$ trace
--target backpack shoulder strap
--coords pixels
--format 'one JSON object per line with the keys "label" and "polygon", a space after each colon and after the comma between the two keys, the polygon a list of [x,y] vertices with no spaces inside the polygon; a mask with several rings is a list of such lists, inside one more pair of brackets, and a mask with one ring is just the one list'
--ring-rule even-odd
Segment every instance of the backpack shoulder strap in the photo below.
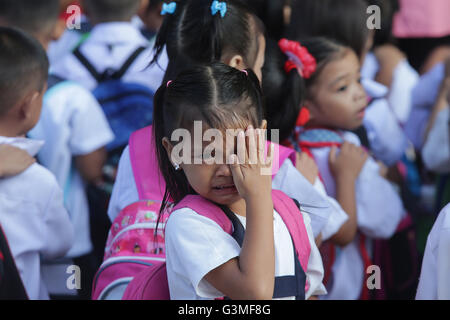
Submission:
{"label": "backpack shoulder strap", "polygon": [[28,300],[28,296],[18,271],[6,237],[1,226],[0,227],[0,299],[5,300],[5,299],[24,300]]}
{"label": "backpack shoulder strap", "polygon": [[54,74],[50,74],[48,77],[47,84],[47,91],[51,90],[50,89],[63,82],[67,80],[63,78]]}
{"label": "backpack shoulder strap", "polygon": [[86,69],[95,79],[97,82],[101,82],[102,78],[102,75],[98,73],[96,69],[88,59],[82,54],[80,49],[81,47],[82,46],[78,46],[74,49],[73,54],[78,60]]}
{"label": "backpack shoulder strap", "polygon": [[274,145],[274,151],[275,153],[273,159],[274,159],[272,167],[272,176],[275,176],[283,164],[287,159],[291,160],[294,166],[296,165],[296,152],[294,149],[277,144],[267,140],[266,145],[266,152],[269,150],[272,145]]}
{"label": "backpack shoulder strap", "polygon": [[226,232],[231,235],[233,232],[233,223],[224,211],[217,205],[209,201],[198,195],[188,195],[182,200],[174,207],[173,211],[184,208],[189,208],[193,210],[200,215],[210,219],[214,221]]}
{"label": "backpack shoulder strap", "polygon": [[305,147],[308,148],[317,148],[326,147],[339,146],[345,142],[341,135],[337,132],[329,129],[321,128],[315,128],[311,129],[304,130],[300,133],[298,138],[299,140],[298,142],[301,148]]}
{"label": "backpack shoulder strap", "polygon": [[278,190],[272,190],[272,197],[275,209],[281,217],[289,231],[293,241],[297,255],[300,261],[302,268],[306,273],[311,249],[307,232],[302,215],[299,208],[293,200],[282,192]]}
{"label": "backpack shoulder strap", "polygon": [[165,192],[165,183],[158,166],[158,161],[156,155],[156,150],[152,136],[152,126],[148,126],[133,133],[130,138],[129,143],[129,147],[130,159],[137,188],[140,200],[162,200]]}
{"label": "backpack shoulder strap", "polygon": [[137,48],[125,62],[119,70],[115,72],[112,76],[113,79],[121,79],[135,61],[140,54],[148,48],[143,46],[138,48]]}

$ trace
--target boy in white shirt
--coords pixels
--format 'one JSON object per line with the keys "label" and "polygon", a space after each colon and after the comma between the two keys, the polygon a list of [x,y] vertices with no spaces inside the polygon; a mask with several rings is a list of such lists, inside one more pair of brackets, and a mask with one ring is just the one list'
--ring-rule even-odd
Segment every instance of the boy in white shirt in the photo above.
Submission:
{"label": "boy in white shirt", "polygon": [[[55,178],[48,170],[37,164],[33,164],[21,174],[0,180],[0,222],[9,241],[12,253],[28,295],[32,299],[48,299],[48,292],[41,278],[41,258],[50,259],[62,256],[70,249],[73,239],[73,228],[68,215],[64,207],[62,193]],[[36,124],[40,116],[48,71],[48,59],[41,45],[35,40],[16,29],[0,27],[0,67],[1,71],[0,84],[0,144],[8,144],[25,150],[32,156],[36,155],[44,142],[24,138],[25,134]]]}
{"label": "boy in white shirt", "polygon": [[441,211],[428,237],[422,265],[422,269],[416,297],[417,300],[450,300],[450,219],[450,203]]}
{"label": "boy in white shirt", "polygon": [[[89,91],[76,83],[68,81],[61,81],[48,88],[44,98],[42,113],[37,125],[29,132],[29,136],[46,142],[39,154],[39,161],[54,174],[60,186],[64,191],[64,201],[75,229],[75,235],[74,244],[67,254],[70,259],[75,259],[75,263],[81,267],[84,273],[81,296],[87,300],[90,296],[90,284],[103,255],[99,254],[98,258],[92,255],[93,245],[90,232],[91,226],[98,232],[99,228],[97,221],[90,223],[90,215],[86,190],[86,184],[96,185],[102,182],[102,170],[106,157],[105,145],[112,141],[114,137],[102,110],[97,101]],[[54,31],[57,22],[59,7],[59,0],[1,0],[2,4],[12,2],[0,15],[7,25],[17,27],[33,35],[46,49]],[[76,294],[75,290],[65,291],[66,265],[57,270],[63,270],[56,276],[57,271],[44,269],[44,277],[51,272],[51,280],[48,284],[52,294]],[[99,244],[97,251],[104,251]],[[69,265],[74,263],[68,260]]]}
{"label": "boy in white shirt", "polygon": [[[155,92],[160,85],[163,78],[167,62],[166,56],[162,56],[159,64],[149,65],[153,57],[153,50],[149,45],[149,41],[143,36],[141,32],[131,21],[139,9],[140,0],[124,0],[119,2],[114,0],[84,0],[82,4],[84,12],[88,17],[93,28],[86,40],[79,46],[79,51],[92,65],[99,74],[103,74],[108,69],[116,71],[120,69],[128,58],[140,47],[146,48],[136,59],[121,79],[125,82],[138,83]],[[96,88],[98,84],[96,80],[92,75],[73,54],[68,54],[51,68],[55,74],[78,82],[90,90]]]}

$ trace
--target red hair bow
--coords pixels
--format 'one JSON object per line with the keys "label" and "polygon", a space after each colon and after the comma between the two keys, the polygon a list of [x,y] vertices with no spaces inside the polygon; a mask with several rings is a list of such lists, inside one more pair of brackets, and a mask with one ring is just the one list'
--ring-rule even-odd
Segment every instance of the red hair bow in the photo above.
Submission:
{"label": "red hair bow", "polygon": [[287,55],[289,59],[286,63],[285,68],[286,72],[291,71],[295,66],[302,77],[306,79],[310,78],[312,74],[316,71],[316,60],[308,51],[306,47],[302,47],[300,43],[296,41],[292,41],[284,38],[280,40],[278,44],[282,52]]}

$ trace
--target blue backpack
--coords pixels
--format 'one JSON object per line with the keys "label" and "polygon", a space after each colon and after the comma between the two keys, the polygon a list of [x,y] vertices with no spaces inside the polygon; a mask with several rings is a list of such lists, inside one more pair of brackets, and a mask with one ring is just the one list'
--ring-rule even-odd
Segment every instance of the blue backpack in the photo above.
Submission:
{"label": "blue backpack", "polygon": [[132,133],[151,124],[153,120],[153,100],[154,92],[145,86],[135,83],[128,83],[121,80],[124,75],[137,58],[148,47],[139,47],[125,62],[119,70],[106,69],[103,73],[99,73],[95,68],[81,52],[79,45],[73,52],[74,55],[96,80],[99,85],[93,90],[93,94],[101,106],[112,130],[115,136],[115,140],[106,146],[110,155],[120,155],[127,144]]}

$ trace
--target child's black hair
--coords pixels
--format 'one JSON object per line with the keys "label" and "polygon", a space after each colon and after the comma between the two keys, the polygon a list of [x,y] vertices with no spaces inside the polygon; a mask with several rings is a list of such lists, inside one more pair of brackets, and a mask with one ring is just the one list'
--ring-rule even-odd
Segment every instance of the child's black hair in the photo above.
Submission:
{"label": "child's black hair", "polygon": [[97,23],[104,22],[126,21],[130,20],[137,13],[140,4],[140,0],[83,0],[83,7],[86,11],[87,15]]}
{"label": "child's black hair", "polygon": [[365,0],[299,0],[292,3],[292,15],[291,22],[287,29],[287,38],[297,40],[308,37],[325,37],[336,40],[352,48],[360,58],[362,57],[365,51],[369,33],[367,26],[367,22],[368,16],[367,12],[368,4]]}
{"label": "child's black hair", "polygon": [[192,130],[194,121],[201,121],[208,127],[221,130],[232,129],[245,129],[248,125],[252,125],[256,128],[262,124],[263,116],[260,85],[258,79],[251,69],[242,72],[236,69],[221,63],[214,63],[210,65],[198,65],[182,71],[168,86],[165,82],[157,91],[154,100],[154,113],[153,136],[160,170],[166,183],[166,188],[161,213],[171,198],[175,204],[183,199],[186,195],[194,193],[183,171],[176,171],[173,166],[162,143],[164,137],[170,139],[174,130],[181,128]]}
{"label": "child's black hair", "polygon": [[394,16],[400,9],[398,0],[369,0],[369,5],[375,5],[379,7],[381,12],[381,29],[377,29],[375,32],[374,43],[374,47],[390,43],[395,44],[396,40],[392,33]]}
{"label": "child's black hair", "polygon": [[154,10],[158,9],[164,1],[162,0],[149,0],[149,5],[148,3],[147,10],[148,12]]}
{"label": "child's black hair", "polygon": [[19,28],[29,33],[34,34],[51,33],[54,26],[58,18],[60,7],[58,0],[0,0],[0,20],[3,20],[6,25]]}
{"label": "child's black hair", "polygon": [[169,59],[169,64],[167,68],[165,80],[172,78],[180,71],[177,67],[189,65],[193,63],[211,63],[215,61],[221,61],[225,55],[240,54],[248,67],[253,67],[259,50],[258,35],[264,35],[264,26],[258,17],[254,15],[244,2],[239,0],[231,0],[225,1],[227,10],[223,18],[219,13],[212,15],[211,8],[213,1],[209,0],[176,0],[176,11],[172,14],[166,14],[162,25],[158,33],[155,45],[155,56],[152,62],[156,62],[165,46]]}
{"label": "child's black hair", "polygon": [[35,90],[42,92],[47,81],[49,64],[45,50],[37,40],[18,29],[6,27],[0,27],[0,116],[5,115],[27,92],[27,90]]}
{"label": "child's black hair", "polygon": [[265,64],[263,68],[263,80],[262,84],[264,95],[265,118],[268,123],[268,129],[278,129],[280,142],[284,141],[291,136],[296,124],[296,121],[303,103],[308,96],[308,90],[313,84],[325,66],[331,61],[340,57],[346,52],[345,49],[351,49],[336,41],[321,37],[312,37],[300,41],[301,45],[307,48],[309,53],[315,58],[317,64],[316,71],[307,79],[302,78],[297,69],[293,69],[288,72],[285,71],[285,65],[289,58],[280,48],[276,41],[268,39],[267,43]]}
{"label": "child's black hair", "polygon": [[283,37],[285,31],[284,14],[284,7],[287,1],[283,0],[247,0],[247,4],[260,19],[261,19],[265,26],[267,36],[275,39],[279,39]]}
{"label": "child's black hair", "polygon": [[265,62],[263,69],[263,75],[262,88],[264,93],[265,115],[268,125],[269,132],[273,129],[279,129],[279,141],[284,141],[291,135],[305,95],[305,84],[297,69],[286,72],[284,67],[288,58],[286,54],[281,51],[277,41],[271,39],[267,39],[266,47]]}

